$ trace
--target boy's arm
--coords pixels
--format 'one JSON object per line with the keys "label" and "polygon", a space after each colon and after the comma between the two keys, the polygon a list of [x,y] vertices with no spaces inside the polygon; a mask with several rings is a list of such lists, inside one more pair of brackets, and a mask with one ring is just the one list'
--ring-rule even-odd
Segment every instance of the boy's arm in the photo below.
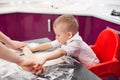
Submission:
{"label": "boy's arm", "polygon": [[37,51],[41,51],[46,50],[52,48],[52,44],[51,46],[50,42],[46,42],[48,43],[44,43],[39,45],[35,47],[29,47],[32,52]]}
{"label": "boy's arm", "polygon": [[65,50],[64,50],[60,48],[52,52],[49,52],[43,55],[42,58],[43,59],[45,59],[42,61],[45,61],[43,64],[47,61],[50,60],[55,59],[61,57],[68,54],[67,53]]}

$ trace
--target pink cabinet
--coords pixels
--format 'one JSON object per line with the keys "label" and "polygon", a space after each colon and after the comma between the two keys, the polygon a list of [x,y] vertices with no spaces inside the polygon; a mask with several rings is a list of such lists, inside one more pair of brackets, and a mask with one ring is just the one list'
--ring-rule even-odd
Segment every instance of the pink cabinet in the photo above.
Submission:
{"label": "pink cabinet", "polygon": [[20,28],[20,31],[22,36],[22,40],[28,40],[42,38],[46,37],[52,40],[53,40],[55,36],[54,35],[53,28],[52,28],[54,20],[58,17],[58,15],[46,14],[42,14],[28,13],[19,13],[18,18],[21,30]]}
{"label": "pink cabinet", "polygon": [[118,31],[120,31],[120,25],[114,23],[101,19],[95,17],[91,17],[91,20],[90,21],[92,29],[91,32],[89,39],[87,41],[88,44],[94,44],[100,32],[104,29],[108,27],[112,28]]}
{"label": "pink cabinet", "polygon": [[86,43],[90,45],[94,43],[96,39],[96,38],[98,35],[101,29],[100,30],[100,26],[99,28],[95,28],[97,27],[96,24],[96,23],[97,22],[99,24],[101,23],[97,21],[96,22],[95,22],[94,23],[94,18],[90,16],[74,16],[77,18],[79,25],[79,33],[80,35]]}
{"label": "pink cabinet", "polygon": [[87,36],[85,40],[86,40],[87,43],[91,45],[92,44],[94,44],[99,34],[102,30],[106,28],[106,26],[104,26],[104,20],[99,19],[94,17],[88,17],[86,21],[86,32]]}
{"label": "pink cabinet", "polygon": [[90,45],[95,43],[96,40],[100,32],[104,29],[108,27],[112,28],[118,31],[120,31],[120,25],[114,23],[101,19],[95,17],[87,16],[76,16],[77,19],[79,23],[79,33],[82,37],[85,42]]}
{"label": "pink cabinet", "polygon": [[93,42],[93,38],[92,40],[91,35],[93,32],[94,26],[92,26],[92,17],[88,16],[76,16],[77,19],[79,24],[79,33],[80,35],[86,43],[91,44]]}
{"label": "pink cabinet", "polygon": [[1,31],[11,38],[11,39],[20,40],[21,38],[21,37],[20,34],[21,36],[20,32],[20,28],[18,20],[17,16],[18,18],[18,14],[14,13],[16,14],[13,13],[11,14],[0,14],[0,31]]}
{"label": "pink cabinet", "polygon": [[48,38],[52,40],[55,38],[55,37],[52,26],[54,21],[58,16],[58,15],[47,14],[43,14],[27,13],[11,13],[7,14],[0,14],[0,31],[1,31],[11,38],[12,39],[19,40],[21,41],[34,39],[43,38],[47,37]]}
{"label": "pink cabinet", "polygon": [[[53,31],[53,23],[55,20],[59,15],[55,14],[48,14],[26,13],[11,13],[7,14],[0,14],[0,31],[4,32],[7,35],[11,38],[16,40],[20,40],[20,41],[36,39],[40,38],[44,38],[46,37],[52,40],[54,40],[55,36],[54,32]],[[87,16],[83,16],[75,15],[76,19],[78,20],[79,26],[79,33],[83,39],[86,43],[92,45],[90,44],[94,44],[100,32],[107,27],[110,27],[119,31],[120,31],[120,25],[112,23],[113,22],[106,21],[95,17]]]}

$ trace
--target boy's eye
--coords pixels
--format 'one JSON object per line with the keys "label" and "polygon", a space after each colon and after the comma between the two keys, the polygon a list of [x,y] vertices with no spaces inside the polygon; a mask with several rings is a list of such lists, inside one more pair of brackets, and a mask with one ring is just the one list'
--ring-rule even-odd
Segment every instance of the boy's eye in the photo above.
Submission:
{"label": "boy's eye", "polygon": [[56,35],[58,37],[61,35]]}

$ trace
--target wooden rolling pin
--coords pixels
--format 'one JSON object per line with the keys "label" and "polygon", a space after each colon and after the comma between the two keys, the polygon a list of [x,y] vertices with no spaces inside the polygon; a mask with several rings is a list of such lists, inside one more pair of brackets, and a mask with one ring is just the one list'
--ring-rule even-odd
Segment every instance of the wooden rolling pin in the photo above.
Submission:
{"label": "wooden rolling pin", "polygon": [[[25,54],[25,56],[32,59],[37,60],[37,58],[31,51],[28,47],[25,47],[22,49],[24,54]],[[60,58],[57,59],[51,60],[50,60],[46,62],[43,66],[48,66],[58,64],[64,62],[64,60]],[[41,55],[42,57],[42,54]]]}
{"label": "wooden rolling pin", "polygon": [[34,55],[28,47],[25,47],[22,49],[24,54],[25,54],[26,57],[37,60],[36,56]]}

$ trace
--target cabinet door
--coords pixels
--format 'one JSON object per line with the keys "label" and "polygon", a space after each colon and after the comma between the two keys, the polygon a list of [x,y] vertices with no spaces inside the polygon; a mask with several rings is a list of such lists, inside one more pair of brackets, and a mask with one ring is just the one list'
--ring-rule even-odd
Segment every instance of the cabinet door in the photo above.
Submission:
{"label": "cabinet door", "polygon": [[79,33],[80,35],[86,43],[90,45],[94,44],[100,32],[104,29],[105,29],[105,25],[103,24],[104,22],[100,19],[89,16],[76,16],[77,19],[79,24]]}
{"label": "cabinet door", "polygon": [[11,13],[12,14],[0,14],[0,31],[2,32],[11,38],[11,39],[20,40],[21,36],[20,35],[20,31],[18,30],[20,30],[18,22],[17,16],[16,12],[15,14]]}
{"label": "cabinet door", "polygon": [[[77,16],[76,19],[78,20],[78,23],[79,23],[79,33],[83,40],[85,41],[86,43],[88,43],[88,39],[90,34],[91,34],[89,33],[90,31],[89,31],[91,27],[91,23],[90,23],[91,21],[88,19],[88,17],[85,16]],[[90,24],[88,24],[89,22]],[[89,21],[86,20],[89,20]],[[90,22],[89,21],[90,21]]]}
{"label": "cabinet door", "polygon": [[119,35],[120,33],[120,25],[118,24],[113,23],[105,20],[102,20],[103,24],[105,27],[105,28],[109,27],[117,31],[118,31]]}
{"label": "cabinet door", "polygon": [[95,42],[96,37],[93,36],[96,36],[96,32],[98,31],[95,30],[96,26],[93,26],[93,17],[87,16],[75,16],[78,21],[79,25],[79,33],[82,38],[86,43],[91,45],[92,44]]}
{"label": "cabinet door", "polygon": [[[89,33],[86,34],[90,34],[89,37],[86,36],[86,38],[85,39],[86,39],[88,44],[94,44],[98,36],[102,30],[103,30],[108,27],[112,28],[118,31],[118,33],[120,33],[120,25],[117,24],[114,24],[114,23],[105,20],[94,17],[88,17],[92,19],[86,20],[86,24],[89,31],[87,31],[87,32],[89,32]],[[89,23],[90,25],[88,25]],[[91,24],[90,24],[91,23]],[[89,26],[89,27],[88,27]],[[86,31],[85,31],[86,32]],[[90,31],[90,32],[89,31]],[[85,36],[85,35],[84,36]]]}
{"label": "cabinet door", "polygon": [[89,42],[89,43],[93,44],[97,41],[96,40],[98,37],[101,31],[107,27],[105,26],[103,20],[99,19],[100,18],[91,17],[91,26],[92,28],[90,37]]}
{"label": "cabinet door", "polygon": [[120,33],[120,25],[107,21],[102,19],[96,18],[94,17],[92,20],[92,24],[93,22],[92,26],[94,27],[93,30],[94,34],[93,32],[94,35],[92,36],[95,37],[95,41],[94,39],[95,42],[97,38],[101,31],[106,28],[109,27],[117,31],[118,31],[119,35]]}
{"label": "cabinet door", "polygon": [[22,36],[23,34],[22,40],[28,40],[40,38],[45,38],[46,37],[52,40],[53,40],[55,36],[54,37],[54,33],[52,27],[54,21],[57,17],[59,15],[54,15],[50,14],[52,15],[48,14],[38,14],[32,13],[34,14],[30,13],[20,13],[19,16],[21,30],[20,28],[21,32]]}

